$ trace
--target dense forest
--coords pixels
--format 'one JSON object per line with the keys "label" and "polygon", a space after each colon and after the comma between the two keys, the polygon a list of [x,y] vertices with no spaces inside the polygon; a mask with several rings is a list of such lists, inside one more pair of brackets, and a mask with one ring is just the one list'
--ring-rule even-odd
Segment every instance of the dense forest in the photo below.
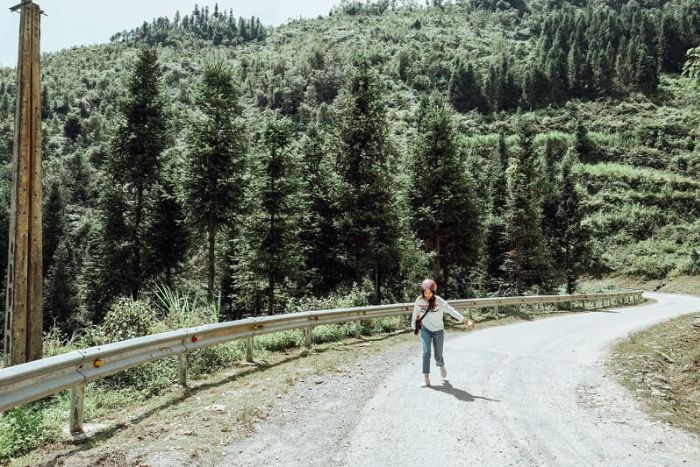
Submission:
{"label": "dense forest", "polygon": [[[575,291],[581,274],[621,274],[648,278],[700,274],[700,89],[681,73],[689,49],[700,45],[700,5],[694,0],[547,0],[383,1],[344,1],[322,18],[293,20],[277,28],[263,26],[257,18],[236,18],[233,11],[194,7],[192,13],[154,20],[114,35],[110,44],[76,48],[42,56],[42,97],[44,177],[45,330],[56,327],[66,336],[109,317],[110,310],[140,309],[154,297],[175,291],[200,296],[216,308],[219,320],[297,310],[332,297],[353,297],[355,304],[411,301],[423,276],[434,276],[445,298]],[[0,263],[6,264],[9,197],[16,76],[14,69],[0,69]]]}

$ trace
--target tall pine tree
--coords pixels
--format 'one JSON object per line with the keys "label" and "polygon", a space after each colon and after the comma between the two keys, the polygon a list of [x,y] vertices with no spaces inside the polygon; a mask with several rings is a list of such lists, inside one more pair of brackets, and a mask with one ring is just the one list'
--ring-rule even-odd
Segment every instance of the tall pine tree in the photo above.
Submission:
{"label": "tall pine tree", "polygon": [[230,67],[222,61],[206,64],[198,87],[195,102],[197,111],[191,119],[188,137],[188,154],[185,183],[187,204],[190,208],[189,213],[196,226],[207,234],[207,295],[209,302],[213,300],[215,279],[217,234],[223,225],[229,223],[235,227],[242,219],[234,217],[242,203],[244,180],[244,160],[247,144],[245,128],[242,122],[242,107],[239,102],[240,92]]}
{"label": "tall pine tree", "polygon": [[503,271],[511,293],[517,295],[530,291],[541,293],[553,290],[553,274],[551,260],[542,230],[542,198],[540,187],[542,172],[533,145],[533,133],[526,122],[519,132],[519,148],[513,153],[507,176],[508,197],[505,216],[506,222],[506,238],[508,249],[503,266]]}
{"label": "tall pine tree", "polygon": [[[137,61],[128,82],[128,94],[121,106],[122,119],[112,144],[112,149],[107,167],[108,181],[122,188],[122,195],[125,202],[125,232],[105,232],[105,241],[118,237],[124,239],[127,245],[111,245],[105,250],[120,249],[119,257],[124,255],[129,272],[126,278],[126,289],[118,288],[115,292],[119,294],[127,293],[136,298],[146,278],[144,272],[143,264],[144,250],[148,247],[145,242],[148,203],[152,188],[158,183],[162,156],[168,142],[167,125],[164,102],[160,92],[160,82],[162,74],[155,49],[143,48],[139,50]],[[104,229],[109,229],[111,224],[107,224]]]}
{"label": "tall pine tree", "polygon": [[414,149],[413,172],[410,186],[411,224],[416,236],[428,251],[433,253],[433,271],[441,284],[444,294],[455,296],[469,292],[453,286],[453,275],[458,269],[462,275],[466,276],[475,269],[478,262],[482,238],[480,218],[476,205],[473,190],[458,156],[457,137],[452,114],[440,95],[434,93],[429,99],[423,102],[422,117],[418,124],[418,136]]}
{"label": "tall pine tree", "polygon": [[561,177],[559,184],[561,188],[558,193],[557,208],[552,230],[553,243],[552,256],[565,283],[567,293],[572,294],[576,291],[578,278],[585,269],[585,258],[588,257],[590,234],[583,222],[584,212],[582,207],[581,196],[577,190],[575,177],[573,173],[573,165],[576,157],[568,153],[562,162]]}
{"label": "tall pine tree", "polygon": [[246,276],[247,288],[254,293],[256,313],[264,308],[270,315],[283,309],[283,296],[294,293],[303,260],[299,242],[300,214],[302,210],[300,187],[295,163],[291,147],[291,120],[271,114],[267,116],[262,129],[262,144],[258,166],[255,170],[254,192],[252,197],[255,201],[254,210],[247,219],[248,229],[246,236],[248,245],[246,251],[242,274]]}
{"label": "tall pine tree", "polygon": [[507,250],[507,246],[505,234],[505,222],[504,215],[507,203],[507,187],[506,172],[508,165],[509,154],[504,134],[500,133],[496,155],[492,158],[489,190],[491,203],[489,209],[489,213],[485,227],[485,246],[487,285],[490,291],[500,293],[504,284],[502,268]]}
{"label": "tall pine tree", "polygon": [[153,277],[164,276],[164,282],[168,287],[173,288],[173,279],[185,257],[188,249],[189,235],[185,219],[184,209],[176,196],[174,184],[170,177],[164,178],[154,191],[153,213],[149,220],[146,237],[150,246],[145,257],[145,267],[148,276]]}
{"label": "tall pine tree", "polygon": [[347,262],[343,261],[344,255],[340,244],[341,236],[338,226],[340,215],[339,194],[340,180],[334,166],[336,160],[332,157],[335,144],[331,134],[320,124],[315,123],[310,126],[301,142],[300,150],[303,157],[302,168],[302,181],[306,198],[307,212],[301,222],[301,231],[300,235],[305,255],[308,280],[316,294],[324,295],[332,291],[351,276]]}
{"label": "tall pine tree", "polygon": [[475,71],[471,63],[465,66],[461,59],[456,65],[452,73],[448,86],[448,92],[451,103],[458,112],[466,112],[472,110],[485,111],[485,99],[481,91],[480,77]]}
{"label": "tall pine tree", "polygon": [[370,275],[374,283],[374,303],[381,302],[381,284],[397,269],[399,226],[398,215],[395,209],[395,184],[388,169],[388,130],[379,74],[371,66],[368,58],[361,53],[354,57],[351,75],[340,99],[340,114],[338,168],[342,179],[341,190],[341,221],[342,243],[353,272],[353,279],[359,282]]}

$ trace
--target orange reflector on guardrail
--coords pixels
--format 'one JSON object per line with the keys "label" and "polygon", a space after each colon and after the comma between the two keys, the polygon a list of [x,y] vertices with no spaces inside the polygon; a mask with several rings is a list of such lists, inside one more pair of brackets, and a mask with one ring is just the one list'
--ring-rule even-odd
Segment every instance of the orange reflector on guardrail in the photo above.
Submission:
{"label": "orange reflector on guardrail", "polygon": [[103,366],[105,362],[101,359],[95,359],[93,362],[94,366],[98,368]]}

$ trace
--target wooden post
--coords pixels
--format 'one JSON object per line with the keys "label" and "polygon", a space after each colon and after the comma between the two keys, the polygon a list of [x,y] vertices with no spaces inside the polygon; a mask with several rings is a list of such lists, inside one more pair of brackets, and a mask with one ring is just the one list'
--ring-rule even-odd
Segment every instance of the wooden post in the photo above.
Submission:
{"label": "wooden post", "polygon": [[23,363],[42,358],[43,295],[42,286],[42,167],[41,144],[40,83],[40,16],[42,12],[38,6],[30,1],[24,1],[19,5],[12,7],[12,11],[21,10],[17,86],[17,100],[15,120],[15,134],[13,154],[13,183],[12,187],[9,237],[4,346],[5,355],[11,365]]}
{"label": "wooden post", "polygon": [[357,320],[356,322],[355,320],[355,338],[359,339],[361,338],[361,334],[362,328],[361,320]]}

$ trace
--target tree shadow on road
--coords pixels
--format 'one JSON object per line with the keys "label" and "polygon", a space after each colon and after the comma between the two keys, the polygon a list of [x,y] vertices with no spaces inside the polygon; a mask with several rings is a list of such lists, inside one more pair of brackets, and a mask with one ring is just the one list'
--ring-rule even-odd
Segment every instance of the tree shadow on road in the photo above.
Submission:
{"label": "tree shadow on road", "polygon": [[478,399],[494,402],[499,402],[501,401],[485,397],[473,395],[464,390],[454,387],[449,381],[445,380],[442,386],[430,386],[430,389],[452,395],[456,398],[461,401],[468,402],[472,402]]}

